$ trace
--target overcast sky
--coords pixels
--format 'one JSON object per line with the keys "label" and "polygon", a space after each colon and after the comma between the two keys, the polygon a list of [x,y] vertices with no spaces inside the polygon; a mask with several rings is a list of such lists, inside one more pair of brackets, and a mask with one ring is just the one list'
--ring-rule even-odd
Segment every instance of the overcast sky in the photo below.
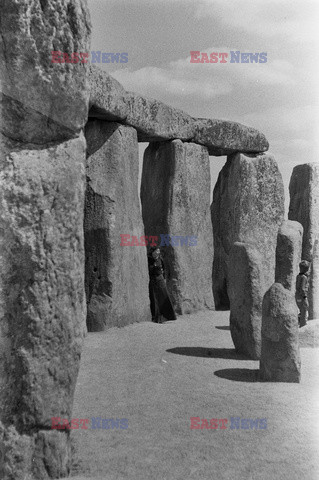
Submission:
{"label": "overcast sky", "polygon": [[[284,179],[286,193],[292,169],[297,164],[318,161],[319,90],[318,86],[319,36],[319,0],[313,0],[88,0],[93,28],[91,50],[100,50],[104,52],[128,52],[128,64],[103,64],[99,65],[122,83],[125,88],[149,97],[156,98],[170,105],[182,109],[193,116],[232,120],[257,128],[265,134],[270,144],[270,152],[275,155]],[[229,52],[233,50],[244,52],[267,52],[267,63],[253,63],[241,64],[229,63],[190,64],[190,54],[192,50],[204,52]],[[226,157],[211,157],[213,184]]]}

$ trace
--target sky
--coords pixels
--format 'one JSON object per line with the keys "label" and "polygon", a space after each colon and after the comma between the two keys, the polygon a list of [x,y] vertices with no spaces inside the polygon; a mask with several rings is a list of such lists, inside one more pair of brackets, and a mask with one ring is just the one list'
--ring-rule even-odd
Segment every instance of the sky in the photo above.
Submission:
{"label": "sky", "polygon": [[[101,64],[97,65],[112,75],[127,89],[148,97],[155,98],[197,117],[215,118],[235,121],[256,128],[265,134],[270,144],[269,152],[275,156],[284,180],[287,210],[289,199],[288,186],[293,166],[304,163],[318,162],[319,126],[319,53],[319,0],[92,0],[88,0],[93,30],[92,34],[91,49],[106,52],[128,52],[128,63]],[[267,52],[267,63],[190,63],[190,51],[210,52]],[[227,157],[210,157],[213,188],[219,172]],[[139,144],[141,158],[147,144]]]}

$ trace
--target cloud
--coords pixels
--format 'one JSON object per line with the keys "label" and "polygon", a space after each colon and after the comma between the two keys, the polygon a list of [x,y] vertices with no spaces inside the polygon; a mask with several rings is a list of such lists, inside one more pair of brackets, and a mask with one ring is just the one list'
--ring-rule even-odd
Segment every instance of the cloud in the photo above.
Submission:
{"label": "cloud", "polygon": [[276,36],[284,38],[285,42],[299,43],[304,42],[313,42],[318,36],[319,4],[316,0],[266,0],[197,0],[196,18],[211,17],[216,20],[219,20],[229,28],[230,27],[252,34],[256,34],[260,37],[272,37]]}
{"label": "cloud", "polygon": [[[257,63],[239,64],[232,63],[200,64],[190,63],[190,55],[188,57],[172,61],[166,66],[159,67],[149,66],[137,70],[127,69],[121,69],[111,73],[128,90],[132,90],[147,96],[155,97],[161,99],[191,97],[201,100],[210,101],[217,97],[232,94],[239,86],[246,88],[253,84],[258,86],[263,85],[279,85],[286,87],[295,84],[296,72],[293,66],[286,60],[275,60],[262,64]],[[201,51],[206,53],[217,52],[228,52],[231,50],[225,47],[217,49],[212,47]]]}

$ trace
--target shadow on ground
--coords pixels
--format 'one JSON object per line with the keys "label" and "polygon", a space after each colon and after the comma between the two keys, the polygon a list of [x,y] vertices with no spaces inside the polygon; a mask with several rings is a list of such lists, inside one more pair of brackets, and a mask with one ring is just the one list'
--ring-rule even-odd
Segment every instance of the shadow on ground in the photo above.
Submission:
{"label": "shadow on ground", "polygon": [[230,329],[230,327],[228,326],[215,326],[215,328],[221,330],[225,330],[229,331]]}
{"label": "shadow on ground", "polygon": [[232,369],[228,369],[218,370],[213,373],[218,377],[234,381],[245,382],[255,382],[259,381],[259,376],[258,378],[259,370],[246,369],[234,368],[230,368]]}
{"label": "shadow on ground", "polygon": [[210,358],[217,358],[239,360],[250,360],[250,359],[236,352],[235,349],[223,348],[216,348],[194,347],[174,347],[165,351],[176,354],[180,355],[200,357]]}

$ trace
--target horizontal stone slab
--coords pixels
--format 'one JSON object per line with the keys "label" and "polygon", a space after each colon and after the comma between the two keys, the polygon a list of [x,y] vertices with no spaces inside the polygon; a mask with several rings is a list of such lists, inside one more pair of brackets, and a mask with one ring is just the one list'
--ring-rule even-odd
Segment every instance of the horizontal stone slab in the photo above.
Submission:
{"label": "horizontal stone slab", "polygon": [[129,112],[126,123],[135,128],[138,133],[138,140],[142,142],[159,141],[164,141],[178,139],[186,141],[190,141],[195,134],[195,126],[194,119],[189,115],[181,110],[176,109],[165,104],[157,100],[143,97],[132,92],[128,92],[126,99],[129,108]]}
{"label": "horizontal stone slab", "polygon": [[104,71],[92,65],[89,68],[88,77],[90,89],[89,112],[89,117],[93,117],[110,121],[124,121],[128,115],[129,109],[126,99],[126,92],[123,86],[115,79]]}
{"label": "horizontal stone slab", "polygon": [[255,129],[236,122],[213,119],[204,119],[197,119],[195,125],[195,134],[193,142],[203,145],[207,147],[210,155],[219,156],[224,155],[228,155],[235,152],[256,153],[264,152],[268,150],[269,144],[264,134]]}
{"label": "horizontal stone slab", "polygon": [[167,141],[177,139],[184,141],[196,143],[207,147],[209,154],[214,156],[227,155],[237,152],[254,153],[260,153],[268,150],[269,145],[264,135],[256,129],[234,122],[215,119],[193,118],[185,112],[174,108],[158,100],[147,98],[132,92],[126,92],[122,85],[110,75],[94,66],[90,66],[89,76],[90,90],[90,107],[89,116],[109,121],[116,121],[133,127],[137,130],[139,142]]}

